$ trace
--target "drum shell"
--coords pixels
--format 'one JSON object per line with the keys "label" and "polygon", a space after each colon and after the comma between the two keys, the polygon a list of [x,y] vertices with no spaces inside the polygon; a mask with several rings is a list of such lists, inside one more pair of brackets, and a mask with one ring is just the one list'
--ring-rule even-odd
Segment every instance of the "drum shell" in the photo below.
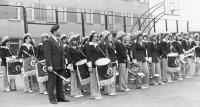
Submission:
{"label": "drum shell", "polygon": [[179,56],[168,56],[167,60],[168,59],[167,61],[168,69],[169,72],[176,72],[180,71],[180,64],[179,66],[180,63],[178,57]]}

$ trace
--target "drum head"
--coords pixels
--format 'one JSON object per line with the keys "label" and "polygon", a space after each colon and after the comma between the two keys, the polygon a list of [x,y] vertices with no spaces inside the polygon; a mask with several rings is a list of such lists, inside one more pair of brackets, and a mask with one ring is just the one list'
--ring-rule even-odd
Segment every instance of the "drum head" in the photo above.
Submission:
{"label": "drum head", "polygon": [[76,61],[76,65],[82,65],[86,63],[88,61],[85,59],[83,59],[81,60],[77,62]]}
{"label": "drum head", "polygon": [[178,56],[178,53],[170,53],[166,56],[170,57],[174,57]]}
{"label": "drum head", "polygon": [[109,64],[111,61],[109,58],[99,58],[99,59],[95,61],[95,63],[97,66],[101,66]]}

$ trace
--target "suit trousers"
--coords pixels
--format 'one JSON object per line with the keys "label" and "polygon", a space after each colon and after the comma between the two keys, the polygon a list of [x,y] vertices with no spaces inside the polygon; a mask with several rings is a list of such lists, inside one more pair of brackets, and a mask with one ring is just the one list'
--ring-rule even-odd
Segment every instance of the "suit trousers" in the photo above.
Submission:
{"label": "suit trousers", "polygon": [[2,66],[3,72],[3,89],[5,90],[9,88],[9,80],[8,79],[6,66]]}
{"label": "suit trousers", "polygon": [[149,70],[147,62],[144,62],[138,61],[138,64],[142,65],[142,72],[145,76],[142,78],[138,76],[136,77],[137,79],[136,83],[136,87],[139,88],[142,86],[148,87],[149,85]]}
{"label": "suit trousers", "polygon": [[81,86],[79,81],[78,80],[77,73],[78,72],[74,71],[69,72],[71,73],[71,96],[81,95]]}
{"label": "suit trousers", "polygon": [[[48,70],[48,81],[47,85],[48,89],[47,88],[49,99],[50,101],[54,100],[58,99],[56,100],[61,100],[65,98],[64,95],[63,85],[63,81],[60,77],[56,75],[52,72],[49,72]],[[57,70],[54,72],[56,72],[61,75],[63,75],[63,70]]]}
{"label": "suit trousers", "polygon": [[[159,83],[163,82],[162,81],[161,78],[162,80],[161,73],[161,69],[159,61],[158,63],[152,63],[152,64],[151,68],[152,67],[151,71],[153,75],[153,78],[154,82]],[[154,76],[154,74],[158,74],[160,76]]]}
{"label": "suit trousers", "polygon": [[161,71],[162,77],[162,81],[167,82],[168,80],[168,71],[167,67],[168,69],[167,60],[166,58],[162,58],[162,73]]}
{"label": "suit trousers", "polygon": [[119,63],[118,69],[119,71],[119,90],[122,91],[126,90],[128,87],[128,83],[127,85],[128,79],[128,70],[126,68],[126,63]]}
{"label": "suit trousers", "polygon": [[95,68],[94,69],[93,67],[92,72],[90,72],[90,98],[94,98],[101,97],[100,89],[100,85],[97,79],[97,72]]}

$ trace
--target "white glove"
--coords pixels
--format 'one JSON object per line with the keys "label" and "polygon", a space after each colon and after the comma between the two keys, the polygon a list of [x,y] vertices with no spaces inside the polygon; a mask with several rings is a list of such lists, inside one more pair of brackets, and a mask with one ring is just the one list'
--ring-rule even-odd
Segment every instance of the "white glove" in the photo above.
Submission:
{"label": "white glove", "polygon": [[65,58],[65,63],[68,64],[68,60],[69,59]]}
{"label": "white glove", "polygon": [[2,60],[0,57],[0,62],[1,64]]}
{"label": "white glove", "polygon": [[6,57],[6,62],[10,62],[11,60],[11,58],[10,57]]}
{"label": "white glove", "polygon": [[118,60],[115,61],[117,68],[118,66]]}
{"label": "white glove", "polygon": [[137,63],[137,60],[135,59],[132,60],[134,61],[132,62]]}
{"label": "white glove", "polygon": [[149,57],[149,62],[152,62],[152,57]]}
{"label": "white glove", "polygon": [[184,54],[181,54],[180,57],[180,59],[184,59]]}
{"label": "white glove", "polygon": [[68,64],[67,69],[71,70],[69,71],[74,71],[73,66],[72,64]]}
{"label": "white glove", "polygon": [[87,68],[90,68],[92,67],[92,62],[90,61],[85,64],[89,67]]}
{"label": "white glove", "polygon": [[16,56],[11,56],[11,58],[15,60],[16,58]]}
{"label": "white glove", "polygon": [[19,62],[22,63],[23,61],[23,59],[19,59]]}
{"label": "white glove", "polygon": [[148,61],[148,57],[145,57],[146,61]]}

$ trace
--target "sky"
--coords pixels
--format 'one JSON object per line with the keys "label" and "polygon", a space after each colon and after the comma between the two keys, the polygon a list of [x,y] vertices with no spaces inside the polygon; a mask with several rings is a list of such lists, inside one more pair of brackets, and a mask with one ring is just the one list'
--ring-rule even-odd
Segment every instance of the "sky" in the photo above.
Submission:
{"label": "sky", "polygon": [[[200,0],[178,0],[179,4],[180,14],[180,16],[166,16],[163,18],[171,19],[186,20],[188,20],[190,23],[190,29],[194,31],[198,31],[196,30],[200,31]],[[149,0],[149,5],[150,7],[154,6],[154,5],[159,3],[163,1],[163,0]],[[158,12],[154,14],[157,14],[159,13],[159,11],[163,11],[163,9],[161,9],[157,11]],[[172,1],[174,0],[170,0]],[[165,0],[166,1],[168,0]],[[185,30],[185,27],[184,28]]]}
{"label": "sky", "polygon": [[[180,17],[178,17],[179,19],[190,20],[199,20],[200,22],[200,12],[199,14],[200,8],[200,0],[178,0],[180,9]],[[164,0],[149,0],[150,6],[151,7],[156,4],[161,2]],[[170,0],[172,1],[174,0]]]}

